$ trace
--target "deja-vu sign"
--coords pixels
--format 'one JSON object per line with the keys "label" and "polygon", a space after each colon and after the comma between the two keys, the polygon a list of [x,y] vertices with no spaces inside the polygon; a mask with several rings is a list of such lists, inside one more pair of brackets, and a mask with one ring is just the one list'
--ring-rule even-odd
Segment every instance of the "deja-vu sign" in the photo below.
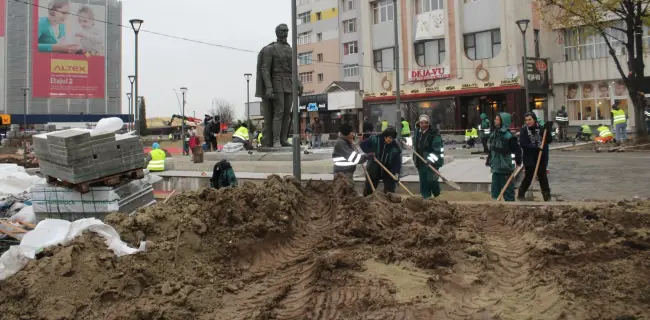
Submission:
{"label": "deja-vu sign", "polygon": [[414,82],[419,81],[423,81],[441,79],[450,79],[449,68],[445,66],[438,66],[436,67],[430,67],[426,69],[411,70],[409,74],[409,81]]}

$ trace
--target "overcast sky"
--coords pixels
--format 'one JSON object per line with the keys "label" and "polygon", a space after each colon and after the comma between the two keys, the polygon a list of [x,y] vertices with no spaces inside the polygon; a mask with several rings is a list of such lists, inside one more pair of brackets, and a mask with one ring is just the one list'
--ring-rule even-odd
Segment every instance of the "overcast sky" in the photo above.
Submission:
{"label": "overcast sky", "polygon": [[[191,116],[194,110],[201,119],[204,112],[210,110],[213,98],[224,99],[234,104],[238,119],[245,117],[246,88],[245,73],[252,73],[250,96],[252,102],[257,100],[254,96],[256,60],[256,53],[238,51],[142,32],[146,30],[209,43],[230,46],[258,52],[263,46],[275,40],[274,28],[281,23],[291,24],[291,0],[256,0],[236,1],[214,0],[123,0],[123,25],[129,25],[129,19],[138,18],[144,20],[139,37],[139,94],[146,99],[147,117],[158,116],[165,117],[180,113],[179,105],[173,89],[180,93],[179,87],[188,87],[186,114]],[[127,76],[134,73],[134,33],[126,27],[123,31],[123,53],[122,57],[123,77],[123,112],[127,113],[128,103],[125,94],[131,90]]]}

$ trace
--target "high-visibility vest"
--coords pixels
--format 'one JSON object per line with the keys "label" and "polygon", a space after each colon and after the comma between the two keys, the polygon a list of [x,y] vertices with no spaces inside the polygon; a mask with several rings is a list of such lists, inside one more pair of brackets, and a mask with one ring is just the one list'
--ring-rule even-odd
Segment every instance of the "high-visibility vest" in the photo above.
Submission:
{"label": "high-visibility vest", "polygon": [[382,132],[388,128],[388,123],[385,119],[383,122],[382,120],[381,126],[381,130]]}
{"label": "high-visibility vest", "polygon": [[148,170],[153,172],[157,172],[164,171],[165,169],[165,162],[166,154],[163,150],[159,149],[154,149],[150,151],[151,158],[152,158],[147,167]]}
{"label": "high-visibility vest", "polygon": [[612,137],[613,135],[609,128],[605,126],[600,126],[602,127],[597,128],[598,133],[599,131],[599,136],[604,138],[607,137]]}
{"label": "high-visibility vest", "polygon": [[644,115],[649,118],[650,118],[650,110],[646,109],[644,112]]}
{"label": "high-visibility vest", "polygon": [[260,143],[261,145],[262,136],[263,138],[263,134],[261,131],[258,135],[257,140],[259,145]]}
{"label": "high-visibility vest", "polygon": [[481,125],[479,125],[479,130],[483,131],[484,135],[486,136],[490,135],[491,131],[489,125],[487,128],[483,128],[483,126]]}
{"label": "high-visibility vest", "polygon": [[233,138],[236,137],[246,141],[249,140],[249,133],[247,128],[242,126],[241,127],[237,129],[235,133],[233,134]]}
{"label": "high-visibility vest", "polygon": [[471,135],[472,138],[478,138],[478,132],[476,128],[472,128]]}
{"label": "high-visibility vest", "polygon": [[405,120],[401,122],[402,126],[401,133],[401,135],[410,135],[411,130],[410,129],[409,123]]}
{"label": "high-visibility vest", "polygon": [[557,115],[556,114],[555,120],[558,122],[568,122],[569,120],[569,118],[568,117],[564,117]]}
{"label": "high-visibility vest", "polygon": [[612,113],[614,117],[613,119],[613,123],[614,125],[627,123],[626,114],[625,116],[625,111],[618,109],[620,110],[612,110]]}
{"label": "high-visibility vest", "polygon": [[468,141],[471,137],[471,130],[467,129],[466,131],[465,129],[465,141]]}
{"label": "high-visibility vest", "polygon": [[591,128],[587,125],[583,125],[581,126],[582,130],[582,134],[584,134],[591,135],[592,133],[592,132]]}

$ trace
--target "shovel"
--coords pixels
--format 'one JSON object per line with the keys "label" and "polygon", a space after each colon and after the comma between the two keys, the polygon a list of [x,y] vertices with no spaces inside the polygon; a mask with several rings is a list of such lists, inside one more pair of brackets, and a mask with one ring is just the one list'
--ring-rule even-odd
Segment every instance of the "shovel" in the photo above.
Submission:
{"label": "shovel", "polygon": [[406,145],[420,160],[427,164],[430,169],[442,179],[444,183],[445,183],[456,190],[461,190],[460,186],[454,182],[450,181],[440,174],[441,173],[430,164],[410,146]]}
{"label": "shovel", "polygon": [[[368,181],[370,186],[373,193],[375,193],[376,189],[365,166],[363,163],[361,166],[365,174],[366,178]],[[358,148],[355,147],[357,153],[361,153],[358,149]]]}
{"label": "shovel", "polygon": [[379,160],[375,159],[375,163],[376,163],[392,178],[411,196],[415,196],[414,195],[404,184],[384,166]]}

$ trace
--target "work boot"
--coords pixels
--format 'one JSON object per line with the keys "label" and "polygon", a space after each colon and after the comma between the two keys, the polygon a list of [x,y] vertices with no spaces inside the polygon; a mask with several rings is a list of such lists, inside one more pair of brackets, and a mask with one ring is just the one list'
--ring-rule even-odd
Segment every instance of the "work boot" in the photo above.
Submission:
{"label": "work boot", "polygon": [[526,190],[518,189],[517,200],[520,201],[527,201],[526,198]]}
{"label": "work boot", "polygon": [[275,148],[281,148],[282,146],[280,142],[279,141],[275,141],[277,142],[274,142],[272,147]]}
{"label": "work boot", "polygon": [[292,145],[291,143],[287,142],[281,142],[281,146],[284,147],[291,147]]}
{"label": "work boot", "polygon": [[549,191],[542,191],[543,198],[545,202],[547,202],[551,201],[551,192]]}

